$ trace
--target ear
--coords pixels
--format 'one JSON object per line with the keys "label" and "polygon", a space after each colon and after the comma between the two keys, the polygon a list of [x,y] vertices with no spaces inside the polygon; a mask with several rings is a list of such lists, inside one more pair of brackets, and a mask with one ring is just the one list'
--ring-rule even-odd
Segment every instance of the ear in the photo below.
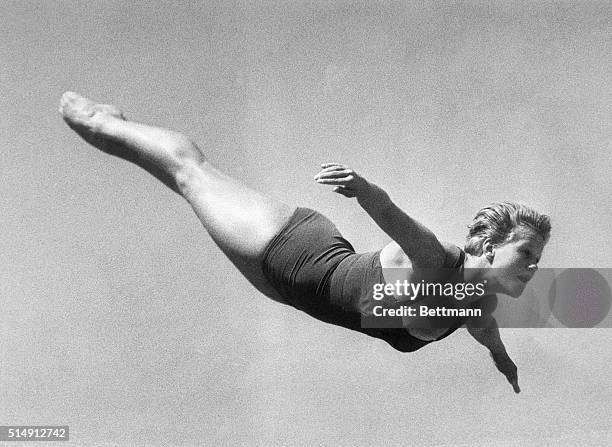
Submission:
{"label": "ear", "polygon": [[485,239],[482,246],[483,254],[485,256],[489,263],[492,263],[494,259],[495,255],[495,248],[489,238]]}

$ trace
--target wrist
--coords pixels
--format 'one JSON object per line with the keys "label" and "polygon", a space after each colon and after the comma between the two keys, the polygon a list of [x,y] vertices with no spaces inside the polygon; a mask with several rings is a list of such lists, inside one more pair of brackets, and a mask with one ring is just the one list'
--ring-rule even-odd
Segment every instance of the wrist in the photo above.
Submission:
{"label": "wrist", "polygon": [[356,196],[362,205],[379,206],[384,205],[389,199],[388,195],[380,188],[374,184],[367,181],[368,180],[363,179],[363,183],[359,187],[356,192]]}
{"label": "wrist", "polygon": [[355,192],[357,200],[364,203],[372,202],[373,198],[373,189],[371,184],[365,180],[362,183]]}
{"label": "wrist", "polygon": [[491,351],[490,354],[495,363],[498,363],[505,360],[509,357],[506,351],[504,350],[500,350],[502,351],[494,351],[496,352]]}

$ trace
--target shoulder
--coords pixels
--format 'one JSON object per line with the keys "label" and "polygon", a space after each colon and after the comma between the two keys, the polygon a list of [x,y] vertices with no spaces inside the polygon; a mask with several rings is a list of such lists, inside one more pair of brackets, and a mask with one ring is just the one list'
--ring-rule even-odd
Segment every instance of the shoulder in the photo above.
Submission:
{"label": "shoulder", "polygon": [[477,317],[471,317],[466,320],[465,323],[468,328],[487,328],[496,325],[494,317],[492,315],[496,308],[498,303],[498,299],[496,294],[488,295],[471,304],[472,309],[481,309],[481,315]]}
{"label": "shoulder", "polygon": [[465,254],[463,250],[455,244],[448,242],[444,241],[440,241],[445,253],[445,258],[444,267],[449,268],[457,268],[462,266],[465,258]]}
{"label": "shoulder", "polygon": [[488,295],[483,297],[477,301],[473,303],[473,307],[476,308],[481,309],[483,315],[490,315],[494,312],[497,307],[498,302],[498,298],[496,294]]}

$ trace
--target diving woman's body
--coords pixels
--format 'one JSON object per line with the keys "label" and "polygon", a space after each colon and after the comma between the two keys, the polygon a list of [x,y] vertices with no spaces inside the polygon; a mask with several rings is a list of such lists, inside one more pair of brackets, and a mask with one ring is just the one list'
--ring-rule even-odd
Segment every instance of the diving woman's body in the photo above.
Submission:
{"label": "diving woman's body", "polygon": [[[287,297],[271,284],[269,272],[264,271],[263,262],[270,245],[282,232],[299,210],[255,191],[222,173],[211,165],[196,145],[183,135],[169,130],[128,121],[116,107],[94,103],[72,92],[67,92],[62,97],[60,112],[69,126],[88,142],[103,151],[130,161],[142,167],[187,200],[212,238],[224,253],[257,290],[274,300],[287,304]],[[355,197],[376,224],[394,240],[381,250],[377,260],[383,269],[411,267],[413,271],[445,267],[448,257],[448,250],[431,231],[399,209],[382,189],[367,181],[345,166],[336,163],[322,164],[322,170],[315,178],[319,183],[336,186],[334,191],[349,197]],[[485,239],[481,245],[481,253],[477,256],[468,254],[464,256],[463,267],[476,269],[482,277],[468,279],[474,281],[488,279],[491,291],[518,297],[537,267],[547,237],[519,228],[501,243]],[[469,320],[465,322],[471,336],[489,349],[497,367],[506,377],[518,394],[519,390],[516,369],[501,340],[496,322],[488,311],[477,322]],[[427,342],[437,339],[449,330],[433,329],[411,329],[409,337]],[[512,277],[501,278],[494,274],[496,268],[514,272]]]}

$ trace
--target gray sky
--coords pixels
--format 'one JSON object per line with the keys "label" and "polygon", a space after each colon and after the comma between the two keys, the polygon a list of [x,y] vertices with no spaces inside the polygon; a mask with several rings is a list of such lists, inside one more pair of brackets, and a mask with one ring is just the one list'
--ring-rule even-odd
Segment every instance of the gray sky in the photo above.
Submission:
{"label": "gray sky", "polygon": [[507,347],[518,366],[522,393],[517,397],[490,361],[485,350],[461,332],[412,354],[396,353],[383,342],[324,323],[259,296],[219,252],[186,204],[142,170],[90,148],[68,129],[55,111],[62,91],[75,90],[94,99],[119,105],[129,118],[169,127],[190,134],[219,168],[284,201],[315,208],[331,218],[360,251],[379,249],[388,239],[353,202],[331,193],[311,180],[321,162],[340,160],[387,189],[398,204],[447,240],[462,244],[466,226],[478,207],[495,200],[521,200],[553,216],[553,234],[540,267],[612,267],[610,223],[612,106],[612,6],[607,2],[302,2],[103,2],[5,1],[0,19],[1,194],[0,333],[0,420],[4,424],[68,424],[78,445],[419,445],[430,446],[601,445],[611,442],[610,329],[502,330]]}

